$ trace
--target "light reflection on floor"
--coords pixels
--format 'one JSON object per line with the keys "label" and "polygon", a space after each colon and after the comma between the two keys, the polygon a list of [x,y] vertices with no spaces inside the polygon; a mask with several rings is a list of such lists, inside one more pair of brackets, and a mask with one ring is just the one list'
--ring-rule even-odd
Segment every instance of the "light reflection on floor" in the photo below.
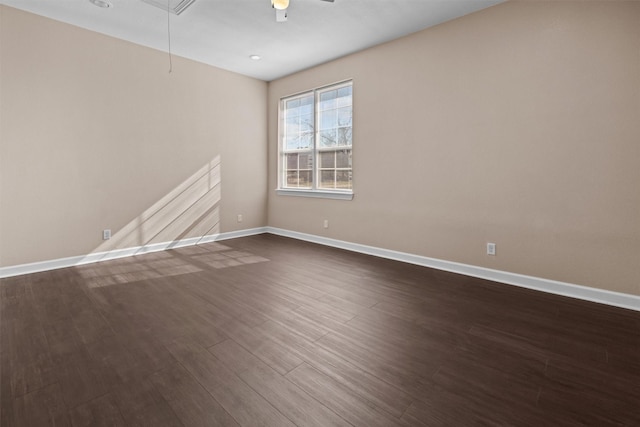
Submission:
{"label": "light reflection on floor", "polygon": [[261,257],[245,251],[240,251],[219,243],[209,243],[152,253],[131,257],[75,267],[76,271],[85,279],[89,288],[94,288],[127,283],[156,278],[199,272],[208,267],[219,269],[269,261],[267,258]]}

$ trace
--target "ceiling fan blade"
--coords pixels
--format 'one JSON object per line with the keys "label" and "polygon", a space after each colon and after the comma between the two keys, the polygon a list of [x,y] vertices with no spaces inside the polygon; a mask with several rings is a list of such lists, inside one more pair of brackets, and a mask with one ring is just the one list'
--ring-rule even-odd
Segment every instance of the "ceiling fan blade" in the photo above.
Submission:
{"label": "ceiling fan blade", "polygon": [[330,2],[334,2],[334,0],[321,0],[323,1]]}

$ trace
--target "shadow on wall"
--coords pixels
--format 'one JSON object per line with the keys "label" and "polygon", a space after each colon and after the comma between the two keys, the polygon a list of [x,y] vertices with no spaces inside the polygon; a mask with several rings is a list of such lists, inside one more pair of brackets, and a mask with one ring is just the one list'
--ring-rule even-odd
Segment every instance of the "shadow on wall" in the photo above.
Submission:
{"label": "shadow on wall", "polygon": [[221,179],[221,162],[220,155],[216,157],[142,213],[136,218],[112,235],[111,239],[105,241],[91,252],[94,254],[122,249],[138,248],[134,253],[141,253],[149,250],[148,246],[161,245],[164,249],[174,247],[182,240],[192,236],[199,237],[219,233],[220,225]]}

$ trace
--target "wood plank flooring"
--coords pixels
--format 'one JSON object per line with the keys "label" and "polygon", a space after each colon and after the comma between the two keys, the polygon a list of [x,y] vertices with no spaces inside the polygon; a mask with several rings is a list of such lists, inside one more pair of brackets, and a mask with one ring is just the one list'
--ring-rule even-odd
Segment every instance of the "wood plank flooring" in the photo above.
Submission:
{"label": "wood plank flooring", "polygon": [[260,235],[2,280],[0,287],[1,317],[0,391],[2,427],[45,426],[296,426],[640,426],[640,313],[556,296],[269,235]]}

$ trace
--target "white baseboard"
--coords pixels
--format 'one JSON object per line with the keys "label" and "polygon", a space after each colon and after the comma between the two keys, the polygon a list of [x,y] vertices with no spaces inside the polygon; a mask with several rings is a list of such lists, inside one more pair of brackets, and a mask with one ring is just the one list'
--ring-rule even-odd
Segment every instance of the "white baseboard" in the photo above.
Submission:
{"label": "white baseboard", "polygon": [[260,227],[258,228],[248,229],[184,239],[175,241],[150,244],[131,248],[119,249],[104,252],[94,253],[82,256],[77,256],[44,261],[19,265],[3,267],[0,268],[0,279],[21,275],[75,266],[110,260],[170,249],[248,236],[266,233],[267,227]]}
{"label": "white baseboard", "polygon": [[168,242],[152,244],[85,255],[5,267],[0,267],[0,279],[21,275],[110,260],[170,249],[266,233],[287,237],[356,252],[460,274],[554,294],[640,311],[640,296],[615,292],[568,283],[556,281],[497,270],[432,258],[329,238],[272,227],[260,227]]}
{"label": "white baseboard", "polygon": [[535,290],[633,310],[640,311],[640,296],[610,291],[530,276],[448,261],[354,243],[308,234],[271,227],[267,227],[267,232],[273,234],[375,256],[456,273]]}

